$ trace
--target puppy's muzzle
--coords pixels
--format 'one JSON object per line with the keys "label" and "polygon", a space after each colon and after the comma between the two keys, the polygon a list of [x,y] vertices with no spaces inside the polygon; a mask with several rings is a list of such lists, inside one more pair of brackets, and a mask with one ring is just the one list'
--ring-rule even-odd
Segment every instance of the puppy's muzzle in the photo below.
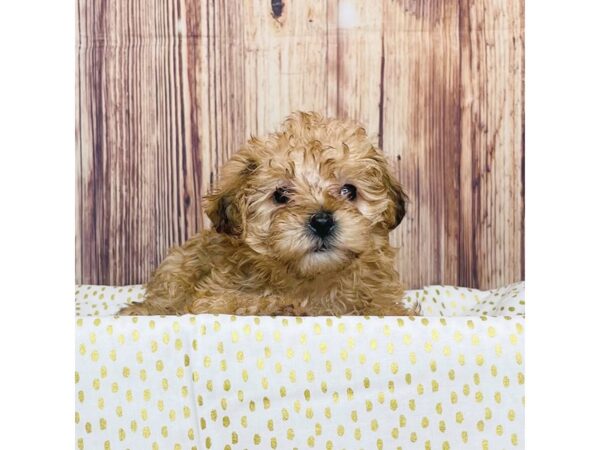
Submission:
{"label": "puppy's muzzle", "polygon": [[335,226],[335,222],[332,214],[328,211],[320,211],[310,217],[308,225],[309,229],[317,236],[322,239],[328,237],[332,232]]}

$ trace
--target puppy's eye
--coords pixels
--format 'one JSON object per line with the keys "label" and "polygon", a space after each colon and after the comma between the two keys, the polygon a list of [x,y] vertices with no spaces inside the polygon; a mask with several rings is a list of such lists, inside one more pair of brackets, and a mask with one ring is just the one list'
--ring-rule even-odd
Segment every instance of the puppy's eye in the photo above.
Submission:
{"label": "puppy's eye", "polygon": [[342,186],[340,190],[340,194],[350,200],[355,200],[356,198],[357,191],[355,186],[350,184],[346,184]]}
{"label": "puppy's eye", "polygon": [[273,197],[276,203],[283,204],[287,203],[289,200],[288,193],[289,192],[282,188],[279,188],[274,192]]}

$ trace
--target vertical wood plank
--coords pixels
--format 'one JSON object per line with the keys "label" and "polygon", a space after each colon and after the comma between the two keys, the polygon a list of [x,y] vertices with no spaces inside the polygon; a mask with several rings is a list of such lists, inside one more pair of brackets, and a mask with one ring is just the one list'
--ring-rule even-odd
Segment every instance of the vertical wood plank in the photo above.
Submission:
{"label": "vertical wood plank", "polygon": [[295,110],[306,110],[325,111],[327,103],[326,83],[327,75],[327,0],[310,0],[299,2],[285,1],[279,15],[274,14],[272,1],[251,0],[245,3],[242,20],[244,24],[245,54],[245,68],[244,101],[246,116],[246,134],[262,134],[274,130],[286,116]]}
{"label": "vertical wood plank", "polygon": [[182,25],[184,8],[180,2],[130,3],[108,2],[89,2],[81,0],[78,5],[80,31],[78,44],[79,72],[79,115],[80,193],[81,229],[77,237],[81,263],[81,279],[91,283],[120,284],[144,280],[164,255],[166,248],[198,228],[200,192],[193,169],[199,165],[200,157],[191,146],[190,106],[188,85],[183,78],[186,62],[183,47]]}
{"label": "vertical wood plank", "polygon": [[[187,70],[185,74],[185,81],[189,86],[190,96],[184,98],[190,104],[189,115],[191,140],[190,144],[191,152],[189,156],[194,163],[186,172],[190,184],[194,184],[194,191],[189,194],[190,201],[195,201],[197,208],[189,215],[198,218],[194,225],[186,229],[185,235],[186,239],[208,225],[208,218],[201,213],[200,204],[202,196],[209,191],[218,177],[219,168],[237,149],[248,137],[244,127],[246,110],[243,106],[244,88],[244,39],[242,17],[239,5],[235,2],[205,0],[201,2],[187,1],[185,11],[186,18],[183,32],[187,39],[186,44]],[[171,245],[181,243],[181,240],[171,242]]]}
{"label": "vertical wood plank", "polygon": [[486,0],[475,2],[461,2],[460,20],[461,66],[461,172],[460,261],[458,282],[463,285],[487,288],[524,279],[524,119],[523,115],[524,45],[524,5],[522,0]]}
{"label": "vertical wood plank", "polygon": [[379,133],[381,115],[380,100],[382,77],[383,51],[382,39],[383,27],[383,4],[379,2],[366,2],[359,0],[329,0],[327,8],[328,23],[327,28],[328,53],[327,62],[327,115],[344,118],[351,118],[363,123],[371,134]]}
{"label": "vertical wood plank", "polygon": [[398,268],[402,277],[410,287],[442,282],[456,285],[457,276],[459,188],[458,183],[458,160],[460,152],[459,103],[460,94],[459,13],[457,4],[453,2],[399,0],[387,0],[385,4],[383,29],[385,61],[383,73],[383,149],[398,166],[399,179],[406,188],[410,199],[406,218],[393,235],[392,242],[399,247]]}

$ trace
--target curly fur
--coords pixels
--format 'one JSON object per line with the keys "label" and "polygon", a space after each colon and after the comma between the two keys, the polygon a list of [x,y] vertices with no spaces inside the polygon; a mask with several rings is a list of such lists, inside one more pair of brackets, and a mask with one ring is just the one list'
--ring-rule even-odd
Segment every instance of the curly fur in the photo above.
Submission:
{"label": "curly fur", "polygon": [[[394,268],[394,251],[388,243],[389,232],[399,224],[405,213],[406,195],[391,175],[383,153],[368,138],[364,129],[353,121],[325,118],[315,113],[296,112],[284,121],[279,131],[262,138],[253,137],[223,167],[218,188],[205,198],[205,210],[214,227],[197,235],[180,246],[172,249],[147,283],[145,301],[125,307],[120,313],[127,315],[205,313],[272,315],[409,315],[418,313],[399,302],[404,291]],[[307,227],[309,217],[322,209],[332,212],[336,222],[334,235],[326,250],[319,251],[320,242]],[[356,185],[357,197],[353,200],[341,195],[340,190],[344,184]],[[274,201],[274,191],[281,188],[290,199],[285,205]]]}

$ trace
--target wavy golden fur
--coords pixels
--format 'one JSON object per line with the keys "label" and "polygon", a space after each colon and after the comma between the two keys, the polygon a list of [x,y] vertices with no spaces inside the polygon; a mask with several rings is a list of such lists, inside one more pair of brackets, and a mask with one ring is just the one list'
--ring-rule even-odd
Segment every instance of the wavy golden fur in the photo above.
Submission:
{"label": "wavy golden fur", "polygon": [[[284,121],[279,131],[262,138],[253,138],[224,165],[217,190],[205,199],[205,210],[214,227],[197,235],[178,247],[174,247],[147,283],[145,301],[125,307],[120,313],[130,315],[204,313],[267,315],[411,315],[417,312],[401,303],[403,289],[393,265],[394,253],[388,242],[388,233],[399,224],[405,213],[406,195],[391,175],[383,153],[368,138],[364,129],[353,121],[325,118],[315,113],[296,112]],[[335,222],[330,236],[321,240],[307,224],[319,211],[326,211]]]}

